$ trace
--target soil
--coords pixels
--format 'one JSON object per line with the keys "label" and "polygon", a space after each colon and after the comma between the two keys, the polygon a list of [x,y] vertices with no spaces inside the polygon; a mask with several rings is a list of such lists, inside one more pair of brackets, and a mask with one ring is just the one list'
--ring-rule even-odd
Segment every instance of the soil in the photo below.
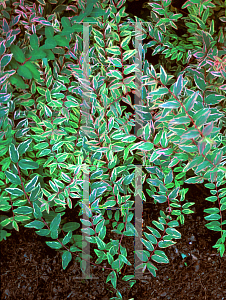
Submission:
{"label": "soil", "polygon": [[[121,280],[122,274],[119,278],[117,286],[124,299],[132,299],[136,300],[145,299],[170,299],[174,300],[181,299],[190,299],[221,300],[226,299],[226,254],[221,258],[217,250],[212,247],[221,235],[206,228],[203,210],[214,205],[204,199],[210,195],[209,190],[202,185],[183,185],[190,188],[185,198],[196,203],[192,208],[196,213],[186,216],[185,224],[178,229],[183,237],[174,245],[164,250],[170,261],[169,265],[154,263],[158,269],[155,278],[146,269],[143,279],[138,279],[131,289],[126,282]],[[105,281],[110,271],[104,271],[99,267],[91,265],[90,271],[98,279],[75,279],[83,275],[78,264],[73,258],[66,270],[62,269],[61,253],[50,248],[45,243],[48,238],[39,236],[35,233],[35,229],[25,228],[21,226],[18,233],[12,229],[12,235],[0,243],[1,289],[1,299],[40,300],[77,299],[101,299],[106,300],[117,295],[112,286]],[[156,206],[147,201],[144,205],[143,215],[144,223],[144,231],[146,225],[152,225],[151,220],[158,220],[160,206]],[[133,265],[123,269],[124,275],[134,274],[133,264],[134,260],[134,237],[124,237],[122,244],[127,249],[128,259]],[[64,214],[69,222],[80,218],[71,213]],[[97,257],[91,246],[92,263]],[[113,235],[107,231],[106,242]]]}

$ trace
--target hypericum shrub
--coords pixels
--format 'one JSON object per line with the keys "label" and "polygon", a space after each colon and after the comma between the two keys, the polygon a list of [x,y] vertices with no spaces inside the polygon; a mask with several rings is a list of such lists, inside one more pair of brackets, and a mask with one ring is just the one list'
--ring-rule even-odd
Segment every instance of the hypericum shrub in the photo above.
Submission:
{"label": "hypericum shrub", "polygon": [[[134,251],[141,262],[136,268],[156,276],[156,263],[169,263],[164,249],[176,243],[181,237],[178,227],[184,224],[187,214],[193,213],[191,206],[196,203],[185,200],[188,189],[183,188],[184,183],[194,184],[205,183],[212,196],[208,197],[205,212],[206,228],[222,234],[214,246],[223,255],[225,251],[226,169],[226,126],[225,109],[226,73],[225,66],[226,44],[223,30],[217,31],[212,17],[215,13],[217,1],[188,0],[181,6],[190,12],[185,18],[183,14],[171,12],[171,0],[149,1],[150,16],[147,22],[138,18],[128,18],[125,12],[125,0],[87,1],[68,1],[67,5],[54,0],[42,1],[38,3],[2,1],[0,15],[0,62],[1,66],[0,83],[0,146],[1,166],[0,179],[1,241],[12,235],[7,231],[13,228],[19,231],[19,223],[28,228],[35,228],[38,235],[46,236],[48,246],[61,252],[63,270],[67,267],[73,256],[79,262],[83,273],[91,256],[82,251],[87,242],[94,245],[97,258],[94,264],[102,268],[101,262],[106,261],[110,267],[104,267],[109,274],[107,278],[116,290],[116,296],[110,299],[123,299],[117,288],[117,281],[125,264],[130,265],[123,239],[127,236],[135,236],[145,248]],[[133,224],[135,214],[129,209],[135,206],[134,195],[146,202],[146,197],[137,177],[143,185],[147,183],[150,187],[144,191],[157,204],[165,204],[165,209],[160,211],[159,220],[152,220],[153,227],[143,228],[144,238]],[[63,218],[67,206],[73,210],[78,204],[81,208],[79,215],[83,215],[79,222],[66,222]],[[153,51],[152,55],[160,54],[160,62],[154,66],[144,59],[149,46]],[[107,223],[112,226],[112,232],[118,234],[118,239],[105,243]],[[177,24],[180,19],[189,28],[182,38],[177,37]],[[134,273],[122,277],[132,286],[136,281]],[[140,98],[139,103],[132,103],[131,92]],[[222,29],[226,18],[225,10],[219,25]],[[149,39],[148,43],[141,44],[143,39]],[[82,223],[81,235],[77,234]],[[132,40],[133,49],[128,46]],[[218,4],[224,11],[225,6]]]}

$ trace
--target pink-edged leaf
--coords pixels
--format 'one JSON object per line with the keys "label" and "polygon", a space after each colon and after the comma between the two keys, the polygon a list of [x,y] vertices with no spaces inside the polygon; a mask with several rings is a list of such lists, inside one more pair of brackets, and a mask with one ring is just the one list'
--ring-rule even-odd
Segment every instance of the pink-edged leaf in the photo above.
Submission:
{"label": "pink-edged leaf", "polygon": [[179,76],[175,84],[174,83],[174,87],[173,91],[176,96],[178,96],[181,92],[183,88],[183,76],[182,74],[180,75]]}
{"label": "pink-edged leaf", "polygon": [[1,68],[3,68],[8,65],[12,58],[13,54],[7,54],[3,56],[0,62]]}
{"label": "pink-edged leaf", "polygon": [[207,136],[212,132],[213,128],[213,122],[209,123],[205,126],[205,127],[202,132],[204,136]]}
{"label": "pink-edged leaf", "polygon": [[226,84],[219,86],[219,89],[224,90],[226,90]]}
{"label": "pink-edged leaf", "polygon": [[199,94],[200,93],[196,92],[194,93],[190,96],[190,97],[186,99],[184,104],[186,111],[189,111],[193,109],[191,108],[193,108],[197,98]]}
{"label": "pink-edged leaf", "polygon": [[202,154],[205,148],[206,144],[207,143],[203,140],[199,142],[198,143],[198,149],[200,156]]}
{"label": "pink-edged leaf", "polygon": [[217,104],[226,97],[222,95],[213,94],[211,94],[207,96],[204,101],[205,101],[206,104],[213,105]]}
{"label": "pink-edged leaf", "polygon": [[223,155],[223,151],[221,150],[219,150],[219,151],[216,155],[213,162],[215,165],[218,165],[221,161]]}
{"label": "pink-edged leaf", "polygon": [[201,78],[195,75],[194,77],[195,83],[198,88],[203,91],[205,91],[206,87],[206,83],[205,83],[204,79]]}

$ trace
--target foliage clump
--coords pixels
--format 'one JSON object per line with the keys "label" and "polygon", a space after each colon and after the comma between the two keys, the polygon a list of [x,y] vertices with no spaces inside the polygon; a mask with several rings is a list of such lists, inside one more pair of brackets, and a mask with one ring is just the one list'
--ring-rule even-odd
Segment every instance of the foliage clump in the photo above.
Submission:
{"label": "foliage clump", "polygon": [[[126,248],[122,246],[126,236],[133,236],[145,250],[135,250],[136,257],[141,261],[135,268],[156,276],[156,263],[169,263],[164,250],[182,237],[177,227],[184,224],[187,214],[193,213],[191,207],[196,203],[185,200],[188,189],[183,188],[184,183],[194,184],[205,183],[212,196],[208,197],[205,212],[206,228],[222,234],[214,246],[223,255],[225,251],[226,169],[226,122],[225,113],[226,45],[223,26],[226,21],[225,5],[218,0],[214,1],[188,0],[180,7],[189,11],[186,17],[171,5],[171,0],[148,1],[144,6],[151,11],[146,23],[143,19],[129,17],[125,10],[125,0],[86,1],[68,1],[67,5],[63,1],[43,0],[33,3],[22,0],[20,2],[2,1],[0,15],[0,62],[1,66],[0,81],[0,167],[0,211],[0,241],[12,235],[7,230],[15,229],[19,231],[19,223],[28,228],[35,228],[38,235],[46,236],[48,246],[61,252],[63,270],[67,267],[73,256],[80,262],[81,270],[85,273],[91,256],[83,251],[88,242],[94,245],[97,258],[94,264],[100,266],[103,261],[107,261],[110,271],[107,278],[116,290],[116,297],[110,299],[121,299],[122,295],[116,288],[123,266],[132,264],[128,261]],[[140,230],[137,224],[133,225],[135,200],[146,201],[147,194],[155,204],[165,204],[164,210],[160,210],[158,220],[152,220],[153,227],[147,226],[148,232]],[[79,216],[83,215],[79,222],[66,222],[63,218],[67,206],[73,210],[78,204],[81,208]],[[160,54],[159,64],[153,65],[144,58],[149,47],[153,50],[152,55]],[[119,239],[104,243],[109,223]],[[135,282],[135,274],[129,274],[121,278],[132,286]],[[216,30],[213,17],[217,10],[220,20],[220,30]],[[178,25],[189,28],[181,38],[177,36]],[[149,188],[145,190],[141,186],[147,183]],[[137,97],[133,104],[131,94]],[[81,226],[82,235],[76,234]],[[148,38],[148,43],[141,43]]]}

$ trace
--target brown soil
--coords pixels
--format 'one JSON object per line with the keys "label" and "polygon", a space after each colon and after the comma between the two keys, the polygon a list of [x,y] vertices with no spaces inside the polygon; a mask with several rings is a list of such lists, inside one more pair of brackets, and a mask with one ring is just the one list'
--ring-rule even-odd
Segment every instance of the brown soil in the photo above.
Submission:
{"label": "brown soil", "polygon": [[[123,296],[123,300],[134,298],[134,300],[147,299],[169,299],[173,300],[182,299],[190,299],[221,300],[226,299],[226,254],[221,258],[217,251],[212,247],[220,236],[215,232],[208,230],[205,226],[203,209],[211,207],[212,203],[205,201],[205,197],[210,195],[209,191],[202,186],[184,185],[190,189],[185,198],[196,203],[195,208],[195,213],[186,217],[185,224],[178,229],[182,235],[181,240],[176,240],[178,243],[164,250],[170,261],[169,264],[155,264],[158,269],[156,278],[146,271],[142,280],[137,280],[136,284],[130,289],[125,281],[118,279],[118,288]],[[116,295],[111,285],[105,281],[109,272],[103,272],[101,268],[91,266],[91,271],[97,279],[90,280],[74,279],[81,276],[81,272],[78,263],[72,260],[66,270],[62,270],[61,254],[56,250],[51,249],[45,244],[45,240],[52,240],[37,235],[34,229],[25,228],[21,226],[19,232],[12,230],[12,235],[0,243],[1,289],[1,299],[39,300],[46,299],[56,300],[67,299],[100,299],[107,300]],[[152,205],[147,201],[144,205],[143,217],[146,225],[151,225],[151,220],[157,220],[159,215],[159,208]],[[121,244],[127,248],[128,258],[132,265],[127,267],[124,275],[133,274],[133,237],[126,237]],[[95,262],[96,256],[91,247],[93,258],[90,262]],[[67,219],[72,221],[72,213]],[[183,260],[181,253],[187,255]]]}

